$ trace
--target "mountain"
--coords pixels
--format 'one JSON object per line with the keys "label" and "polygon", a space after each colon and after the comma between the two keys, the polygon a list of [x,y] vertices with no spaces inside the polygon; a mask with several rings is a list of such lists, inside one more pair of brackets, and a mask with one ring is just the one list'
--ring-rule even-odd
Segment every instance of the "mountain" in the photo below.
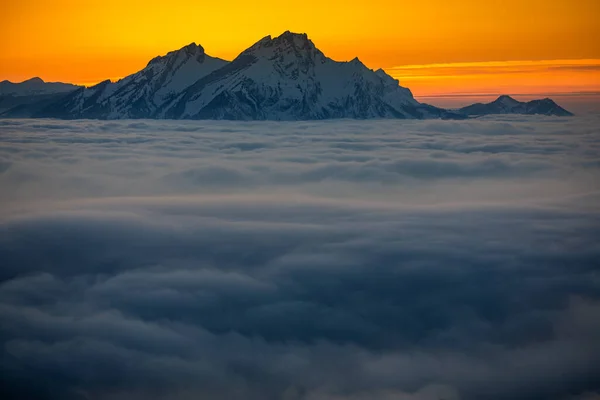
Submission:
{"label": "mountain", "polygon": [[[391,118],[412,119],[435,118],[463,119],[471,116],[513,113],[559,115],[572,115],[549,99],[521,103],[505,95],[490,104],[476,104],[457,111],[451,111],[418,102],[410,91],[382,70],[372,71],[357,58],[347,62],[334,61],[323,54],[306,35],[287,31],[277,37],[266,36],[244,51],[230,62],[207,55],[202,46],[192,43],[182,48],[151,60],[144,69],[116,82],[105,81],[88,88],[70,85],[45,83],[38,78],[18,84],[0,81],[0,93],[26,93],[15,102],[15,95],[0,96],[0,117],[41,117],[71,119],[124,119],[131,118],[178,119],[277,120],[308,120],[338,118],[368,119],[375,118]],[[21,85],[17,92],[13,85]]]}
{"label": "mountain", "polygon": [[304,120],[338,118],[407,118],[450,117],[454,115],[436,107],[421,104],[415,100],[410,90],[400,86],[398,81],[389,76],[382,70],[372,71],[356,58],[348,62],[337,62],[325,56],[308,38],[306,34],[297,34],[287,31],[277,38],[265,37],[243,52],[228,65],[206,76],[185,90],[181,95],[164,105],[157,116],[161,118],[255,120]]}
{"label": "mountain", "polygon": [[205,55],[203,47],[193,44],[152,60],[145,69],[114,83],[106,81],[93,87],[80,89],[36,113],[37,117],[114,119],[133,118],[261,120],[302,120],[336,118],[462,118],[460,114],[416,102],[411,92],[382,70],[372,71],[357,59],[347,62],[338,62],[326,57],[308,38],[306,34],[296,34],[288,31],[275,38],[267,36],[243,52],[232,61],[228,62]]}
{"label": "mountain", "polygon": [[561,107],[552,100],[548,98],[526,102],[520,102],[507,95],[502,95],[492,102],[487,104],[477,103],[460,109],[459,111],[464,114],[470,116],[477,116],[495,114],[524,114],[531,115],[538,114],[552,116],[572,116],[573,114]]}
{"label": "mountain", "polygon": [[0,83],[0,96],[13,96],[17,97],[21,96],[44,95],[63,93],[70,92],[80,87],[78,86],[64,83],[54,82],[44,82],[39,76],[20,83],[15,83],[5,80]]}
{"label": "mountain", "polygon": [[27,117],[36,112],[55,102],[67,93],[77,90],[79,86],[63,83],[54,82],[50,83],[36,77],[20,83],[14,83],[7,80],[0,82],[0,115],[8,110],[12,110],[11,115],[17,117]]}
{"label": "mountain", "polygon": [[159,108],[179,95],[187,88],[201,78],[229,63],[223,60],[206,55],[202,46],[193,43],[176,51],[171,52],[164,56],[152,59],[144,69],[117,82],[105,81],[89,88],[82,88],[39,112],[36,116],[40,117],[112,119],[139,118],[156,118]]}

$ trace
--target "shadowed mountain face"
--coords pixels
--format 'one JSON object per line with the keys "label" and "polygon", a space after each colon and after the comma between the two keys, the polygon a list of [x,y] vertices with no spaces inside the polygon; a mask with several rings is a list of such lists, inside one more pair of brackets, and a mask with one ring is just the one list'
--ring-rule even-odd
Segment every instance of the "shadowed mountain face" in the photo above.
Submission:
{"label": "shadowed mountain face", "polygon": [[297,34],[288,31],[277,37],[266,36],[230,62],[206,55],[202,47],[194,43],[150,61],[146,68],[117,82],[105,81],[89,88],[66,85],[61,95],[49,98],[33,93],[26,102],[15,104],[9,102],[0,113],[1,117],[43,117],[69,119],[89,118],[96,119],[119,119],[138,118],[163,119],[288,120],[312,120],[338,118],[368,119],[377,118],[421,119],[428,118],[463,119],[473,115],[517,113],[524,114],[572,115],[548,99],[522,103],[504,95],[491,104],[478,104],[456,111],[450,111],[417,102],[410,91],[382,70],[372,71],[356,58],[348,62],[337,62],[325,56],[305,34]]}
{"label": "shadowed mountain face", "polygon": [[560,116],[572,116],[573,114],[559,106],[552,100],[548,98],[526,102],[520,102],[508,96],[504,95],[494,101],[486,104],[478,103],[460,109],[459,111],[469,116],[477,116],[493,114],[522,114],[535,115],[533,114]]}

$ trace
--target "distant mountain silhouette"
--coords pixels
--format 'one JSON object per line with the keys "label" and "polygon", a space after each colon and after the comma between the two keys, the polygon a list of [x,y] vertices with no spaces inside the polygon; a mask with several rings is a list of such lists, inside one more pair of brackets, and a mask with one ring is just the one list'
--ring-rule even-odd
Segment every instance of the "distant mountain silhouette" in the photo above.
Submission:
{"label": "distant mountain silhouette", "polygon": [[20,113],[24,113],[24,116],[29,116],[33,113],[40,110],[59,99],[66,93],[72,92],[81,86],[55,82],[44,82],[39,76],[20,83],[14,83],[6,80],[0,82],[0,115],[5,112],[11,109],[11,116],[21,116]]}
{"label": "distant mountain silhouette", "polygon": [[[202,47],[194,43],[150,61],[143,70],[115,82],[105,81],[89,88],[70,86],[48,98],[34,93],[20,96],[29,100],[0,113],[2,117],[46,117],[68,119],[90,118],[97,119],[152,118],[159,119],[291,120],[308,120],[338,118],[370,119],[375,118],[396,118],[409,119],[440,118],[463,119],[470,115],[482,115],[484,105],[473,105],[474,109],[451,111],[418,102],[409,90],[382,70],[372,71],[356,58],[348,62],[339,62],[326,57],[305,34],[297,34],[288,31],[277,37],[266,36],[230,62],[206,55]],[[496,107],[488,110],[518,110],[514,107]],[[544,114],[552,115],[552,109],[541,108]],[[534,109],[525,107],[526,112]],[[570,114],[553,103],[559,109]]]}
{"label": "distant mountain silhouette", "polygon": [[64,83],[54,82],[44,82],[40,77],[35,77],[20,83],[15,83],[5,80],[0,82],[0,95],[3,96],[10,95],[15,96],[42,95],[64,93],[72,91],[80,87],[78,86]]}
{"label": "distant mountain silhouette", "polygon": [[560,116],[572,116],[573,114],[558,105],[552,100],[548,98],[526,102],[520,102],[507,95],[502,95],[492,102],[487,104],[477,103],[460,109],[459,111],[469,116],[478,116],[494,114],[518,114],[535,115],[533,114]]}

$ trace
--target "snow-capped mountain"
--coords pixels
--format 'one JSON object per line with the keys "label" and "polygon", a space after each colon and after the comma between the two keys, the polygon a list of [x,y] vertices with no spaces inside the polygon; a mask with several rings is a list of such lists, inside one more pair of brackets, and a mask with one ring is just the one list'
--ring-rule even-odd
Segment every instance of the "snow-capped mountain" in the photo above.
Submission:
{"label": "snow-capped mountain", "polygon": [[57,82],[44,82],[39,76],[19,83],[14,83],[7,80],[0,82],[0,96],[22,96],[45,95],[70,92],[80,87],[79,86]]}
{"label": "snow-capped mountain", "polygon": [[328,58],[303,34],[287,32],[276,38],[265,37],[243,52],[230,63],[207,55],[202,47],[194,44],[152,60],[145,69],[114,83],[106,81],[92,87],[79,90],[38,112],[36,117],[119,119],[128,118],[210,119],[254,120],[296,120],[338,118],[394,118],[461,117],[457,113],[418,103],[409,91],[382,70],[372,71],[357,59],[347,62],[337,62]]}
{"label": "snow-capped mountain", "polygon": [[495,114],[523,114],[534,115],[534,114],[558,116],[572,116],[573,114],[561,107],[552,100],[548,98],[526,102],[520,102],[511,97],[506,95],[502,95],[492,102],[487,104],[477,103],[460,109],[459,111],[469,116],[475,116]]}
{"label": "snow-capped mountain", "polygon": [[83,88],[40,112],[38,116],[66,118],[87,118],[110,119],[139,118],[155,118],[160,107],[179,95],[187,88],[201,78],[227,64],[226,61],[206,55],[202,46],[193,43],[182,48],[151,60],[145,68],[116,82],[105,81],[89,88]]}
{"label": "snow-capped mountain", "polygon": [[254,120],[302,120],[336,118],[412,118],[439,117],[447,113],[443,110],[421,104],[414,99],[410,90],[400,86],[398,82],[381,70],[375,72],[369,69],[356,58],[348,62],[337,62],[325,56],[305,34],[295,34],[288,31],[275,38],[265,37],[243,52],[228,65],[203,78],[187,89],[178,97],[164,106],[158,116],[166,118]]}
{"label": "snow-capped mountain", "polygon": [[[372,118],[446,118],[461,119],[471,115],[510,113],[572,115],[548,99],[522,103],[504,95],[491,104],[476,104],[457,111],[450,111],[417,102],[410,91],[382,70],[372,71],[356,58],[347,62],[335,61],[325,56],[306,35],[286,32],[276,38],[267,35],[230,62],[206,55],[202,47],[194,43],[150,61],[145,68],[116,82],[105,81],[88,88],[64,85],[64,91],[44,98],[38,94],[22,97],[28,99],[15,106],[10,100],[3,109],[0,95],[0,117],[44,117],[70,119],[84,118],[107,119],[146,118],[177,119],[284,120],[305,120],[339,118],[367,119]],[[41,80],[33,78],[26,86],[35,92]],[[0,82],[0,87],[9,86],[6,82]]]}

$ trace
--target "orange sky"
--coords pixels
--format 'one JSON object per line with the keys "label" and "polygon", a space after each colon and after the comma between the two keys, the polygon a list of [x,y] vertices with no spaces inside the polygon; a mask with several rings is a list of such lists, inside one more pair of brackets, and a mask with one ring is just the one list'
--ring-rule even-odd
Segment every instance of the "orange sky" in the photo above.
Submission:
{"label": "orange sky", "polygon": [[90,84],[109,78],[116,79],[143,68],[150,59],[194,41],[204,46],[208,54],[230,59],[266,34],[277,35],[286,30],[306,32],[319,48],[335,60],[348,60],[357,56],[371,68],[383,67],[417,95],[434,95],[452,93],[546,93],[577,91],[600,91],[600,0],[522,0],[452,1],[448,0],[402,1],[305,0],[300,2],[230,0],[226,2],[187,0],[22,0],[18,1],[4,0],[0,17],[0,80],[20,81],[37,75],[46,80]]}

